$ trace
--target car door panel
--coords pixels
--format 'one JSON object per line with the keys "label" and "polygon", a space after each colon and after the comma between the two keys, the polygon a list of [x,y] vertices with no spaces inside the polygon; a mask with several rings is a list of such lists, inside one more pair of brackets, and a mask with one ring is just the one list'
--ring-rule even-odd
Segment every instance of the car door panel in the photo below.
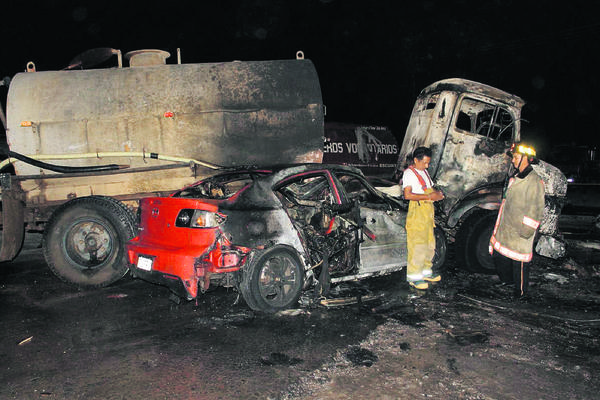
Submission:
{"label": "car door panel", "polygon": [[360,206],[360,215],[365,227],[370,231],[371,235],[365,235],[364,240],[360,245],[360,264],[359,273],[370,273],[405,266],[407,257],[406,235],[405,222],[405,214],[401,212],[385,210],[370,207]]}

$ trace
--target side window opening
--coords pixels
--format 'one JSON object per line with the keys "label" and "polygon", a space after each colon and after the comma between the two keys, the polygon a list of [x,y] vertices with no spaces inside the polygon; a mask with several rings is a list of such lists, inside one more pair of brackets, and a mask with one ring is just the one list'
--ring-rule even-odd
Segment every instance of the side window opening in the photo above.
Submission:
{"label": "side window opening", "polygon": [[466,131],[471,132],[475,129],[473,127],[471,124],[471,118],[468,114],[461,110],[457,118],[456,123],[456,128]]}
{"label": "side window opening", "polygon": [[173,197],[194,198],[219,199],[228,199],[252,182],[254,176],[250,173],[244,172],[243,173],[227,174],[215,176],[201,181],[182,189],[174,194]]}
{"label": "side window opening", "polygon": [[496,105],[469,98],[464,98],[461,104],[461,107],[455,123],[455,128],[459,130],[484,136],[490,139],[499,141],[508,142],[512,140],[514,125],[514,119],[508,110]]}
{"label": "side window opening", "polygon": [[349,201],[357,200],[361,203],[374,204],[384,204],[385,202],[379,197],[370,191],[365,185],[362,180],[355,176],[351,175],[337,174],[336,176],[344,188],[344,190]]}
{"label": "side window opening", "polygon": [[313,225],[315,220],[326,216],[325,210],[335,203],[331,191],[329,180],[322,174],[297,177],[287,182],[275,189],[276,195],[282,203],[287,213],[294,223],[299,229],[300,234]]}
{"label": "side window opening", "polygon": [[319,206],[323,203],[333,204],[334,200],[330,188],[329,182],[325,176],[321,175],[314,175],[312,176],[307,176],[296,179],[279,188],[278,191],[292,202],[312,206]]}

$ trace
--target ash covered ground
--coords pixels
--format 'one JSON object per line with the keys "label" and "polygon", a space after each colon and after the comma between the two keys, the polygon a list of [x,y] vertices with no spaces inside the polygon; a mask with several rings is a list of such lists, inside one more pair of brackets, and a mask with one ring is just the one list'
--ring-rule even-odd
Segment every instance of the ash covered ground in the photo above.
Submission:
{"label": "ash covered ground", "polygon": [[331,399],[397,399],[427,398],[450,399],[590,399],[598,397],[600,362],[600,279],[597,253],[580,247],[577,257],[560,260],[537,259],[531,277],[531,298],[525,301],[516,301],[511,298],[511,288],[501,285],[497,277],[489,275],[469,274],[462,271],[447,274],[445,281],[429,292],[409,301],[392,299],[371,309],[387,319],[359,344],[338,351],[330,362],[303,378],[284,398]]}
{"label": "ash covered ground", "polygon": [[28,238],[27,249],[14,262],[3,265],[0,274],[0,303],[2,308],[0,398],[15,399],[222,399],[393,399],[432,398],[455,399],[597,399],[600,364],[600,254],[597,241],[571,241],[569,256],[561,260],[536,258],[531,277],[531,297],[526,301],[512,301],[510,287],[502,286],[494,275],[472,274],[455,268],[451,259],[444,281],[425,293],[408,290],[400,274],[335,287],[328,306],[302,307],[275,315],[252,314],[234,291],[220,289],[205,294],[197,303],[173,303],[166,288],[127,278],[112,287],[82,292],[59,281],[46,267],[36,238]]}

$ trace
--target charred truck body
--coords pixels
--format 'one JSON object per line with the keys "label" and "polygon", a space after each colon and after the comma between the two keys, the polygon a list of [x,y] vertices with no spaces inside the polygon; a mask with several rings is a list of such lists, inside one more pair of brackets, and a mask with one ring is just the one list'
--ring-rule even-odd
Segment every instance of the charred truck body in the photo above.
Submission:
{"label": "charred truck body", "polygon": [[[447,79],[433,84],[421,91],[414,107],[399,155],[396,177],[407,167],[407,159],[416,147],[427,146],[433,150],[429,171],[436,184],[445,193],[445,199],[437,203],[436,220],[443,228],[451,241],[455,241],[459,265],[473,271],[489,271],[495,268],[488,252],[488,244],[501,200],[502,192],[511,164],[506,152],[513,143],[521,139],[521,110],[525,102],[520,98],[490,86],[462,79]],[[546,203],[544,218],[540,226],[536,252],[541,255],[556,258],[565,255],[565,248],[558,229],[558,218],[566,197],[567,183],[565,175],[550,164],[541,161],[533,167],[545,183]]]}
{"label": "charred truck body", "polygon": [[[169,53],[158,50],[141,50],[126,54],[130,67],[123,68],[120,50],[94,49],[73,60],[67,70],[36,72],[33,62],[28,64],[27,72],[17,74],[10,83],[7,99],[5,130],[10,151],[0,167],[8,172],[8,164],[13,163],[15,173],[2,173],[2,243],[0,261],[13,260],[21,250],[25,230],[44,231],[43,250],[48,264],[61,279],[82,287],[106,286],[128,272],[124,243],[136,234],[135,209],[140,198],[168,194],[228,166],[322,161],[324,114],[319,81],[314,65],[299,52],[295,60],[185,64],[166,64]],[[110,61],[114,55],[118,59],[117,67],[81,70],[89,60],[105,57],[104,62]]]}

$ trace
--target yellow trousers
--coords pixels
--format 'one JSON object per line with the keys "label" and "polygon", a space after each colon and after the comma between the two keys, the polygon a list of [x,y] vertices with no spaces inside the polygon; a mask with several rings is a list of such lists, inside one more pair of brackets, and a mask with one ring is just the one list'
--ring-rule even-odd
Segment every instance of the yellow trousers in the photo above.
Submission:
{"label": "yellow trousers", "polygon": [[[413,281],[422,280],[423,277],[432,275],[432,260],[435,254],[434,219],[434,206],[432,201],[410,201],[406,222],[408,259],[407,274],[407,281]],[[426,193],[430,193],[432,189],[427,189]]]}

